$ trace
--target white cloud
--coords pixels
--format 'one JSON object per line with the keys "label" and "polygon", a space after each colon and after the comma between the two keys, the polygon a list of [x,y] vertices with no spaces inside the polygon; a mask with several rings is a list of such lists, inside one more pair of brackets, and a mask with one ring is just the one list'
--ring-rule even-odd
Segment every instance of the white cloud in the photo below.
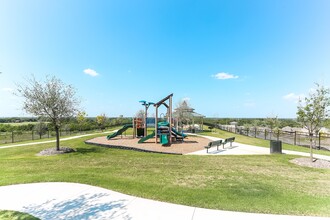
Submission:
{"label": "white cloud", "polygon": [[15,90],[11,88],[2,88],[1,91],[8,92],[13,92]]}
{"label": "white cloud", "polygon": [[89,68],[87,69],[86,69],[83,71],[84,73],[93,77],[95,77],[99,75],[95,70]]}
{"label": "white cloud", "polygon": [[302,94],[298,95],[294,93],[290,93],[288,94],[284,96],[283,95],[283,99],[290,101],[298,102],[300,100],[298,99],[303,99],[304,95]]}
{"label": "white cloud", "polygon": [[235,76],[235,75],[223,72],[219,72],[221,73],[218,73],[214,75],[211,76],[213,77],[220,80],[232,79],[236,79],[240,77],[239,76]]}

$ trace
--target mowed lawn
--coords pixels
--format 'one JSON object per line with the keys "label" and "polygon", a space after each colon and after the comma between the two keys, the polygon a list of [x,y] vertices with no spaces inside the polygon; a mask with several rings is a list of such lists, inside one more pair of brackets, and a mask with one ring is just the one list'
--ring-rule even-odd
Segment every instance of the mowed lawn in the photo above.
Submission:
{"label": "mowed lawn", "polygon": [[86,145],[83,141],[93,137],[85,137],[68,141],[62,142],[61,146],[68,146],[76,149],[77,153],[53,156],[35,156],[43,149],[51,147],[54,143],[50,144],[0,149],[0,185],[39,182],[72,182],[83,183],[98,186],[136,196],[163,201],[192,206],[215,209],[250,212],[282,214],[303,215],[330,216],[330,169],[316,169],[299,166],[288,162],[297,156],[283,155],[255,156],[186,156],[157,154],[115,149],[109,149],[91,145]]}

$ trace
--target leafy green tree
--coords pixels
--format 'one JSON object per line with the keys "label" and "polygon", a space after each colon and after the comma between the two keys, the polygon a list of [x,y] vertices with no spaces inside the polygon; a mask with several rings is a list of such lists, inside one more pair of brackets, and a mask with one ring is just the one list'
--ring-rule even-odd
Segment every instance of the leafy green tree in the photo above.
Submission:
{"label": "leafy green tree", "polygon": [[97,123],[99,127],[101,130],[102,131],[104,130],[105,126],[105,125],[107,118],[105,114],[100,114],[102,115],[98,115],[96,118]]}
{"label": "leafy green tree", "polygon": [[47,118],[54,127],[56,134],[56,150],[60,151],[60,146],[59,133],[61,125],[64,120],[73,116],[77,113],[80,102],[76,97],[76,90],[70,85],[66,85],[59,79],[54,76],[47,76],[45,81],[41,82],[33,77],[27,80],[27,84],[22,84],[18,85],[17,93],[24,98],[23,109],[28,113],[36,116],[41,117]]}
{"label": "leafy green tree", "polygon": [[37,133],[40,137],[41,140],[42,135],[46,134],[46,133],[48,129],[48,127],[46,123],[42,121],[40,121],[40,122],[34,125],[34,131],[37,132]]}
{"label": "leafy green tree", "polygon": [[87,113],[85,111],[82,111],[78,112],[78,113],[76,117],[79,127],[80,132],[81,131],[83,127],[86,122]]}
{"label": "leafy green tree", "polygon": [[309,137],[310,141],[310,157],[312,163],[313,161],[313,145],[315,145],[315,139],[319,133],[326,118],[330,117],[329,116],[330,97],[329,96],[330,90],[316,83],[316,89],[308,95],[310,96],[303,99],[305,100],[299,100],[297,115],[297,121],[301,123],[304,128],[308,130]]}

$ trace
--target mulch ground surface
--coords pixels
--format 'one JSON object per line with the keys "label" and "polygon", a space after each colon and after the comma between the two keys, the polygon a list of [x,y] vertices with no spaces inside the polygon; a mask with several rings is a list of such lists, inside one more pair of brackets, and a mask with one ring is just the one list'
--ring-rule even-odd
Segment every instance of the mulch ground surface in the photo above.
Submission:
{"label": "mulch ground surface", "polygon": [[163,153],[176,154],[185,154],[205,149],[204,147],[211,141],[207,139],[200,137],[196,137],[190,136],[184,139],[184,141],[178,141],[174,142],[169,146],[163,146],[159,143],[156,144],[154,137],[140,144],[138,142],[138,138],[133,139],[132,136],[128,136],[121,138],[120,136],[109,140],[105,137],[101,137],[90,139],[92,140],[85,141],[85,143],[90,144],[101,145],[99,146],[118,148],[146,151]]}

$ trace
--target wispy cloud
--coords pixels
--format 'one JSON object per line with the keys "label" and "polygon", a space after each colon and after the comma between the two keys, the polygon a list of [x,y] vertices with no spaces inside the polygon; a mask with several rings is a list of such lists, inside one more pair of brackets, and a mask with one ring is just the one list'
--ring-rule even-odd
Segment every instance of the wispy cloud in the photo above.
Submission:
{"label": "wispy cloud", "polygon": [[2,88],[1,91],[8,92],[13,92],[15,90],[11,88]]}
{"label": "wispy cloud", "polygon": [[213,77],[220,80],[232,79],[236,79],[240,77],[232,74],[231,74],[223,72],[219,72],[221,73],[218,73],[211,76]]}
{"label": "wispy cloud", "polygon": [[247,107],[251,108],[256,106],[256,103],[252,100],[247,100],[244,102],[244,106]]}
{"label": "wispy cloud", "polygon": [[100,74],[95,71],[95,70],[88,68],[82,71],[84,72],[84,73],[93,77],[95,77],[99,75]]}
{"label": "wispy cloud", "polygon": [[284,99],[288,101],[298,102],[300,100],[298,99],[302,99],[304,96],[304,94],[300,94],[300,95],[294,93],[290,93],[288,94],[283,96],[283,100]]}

